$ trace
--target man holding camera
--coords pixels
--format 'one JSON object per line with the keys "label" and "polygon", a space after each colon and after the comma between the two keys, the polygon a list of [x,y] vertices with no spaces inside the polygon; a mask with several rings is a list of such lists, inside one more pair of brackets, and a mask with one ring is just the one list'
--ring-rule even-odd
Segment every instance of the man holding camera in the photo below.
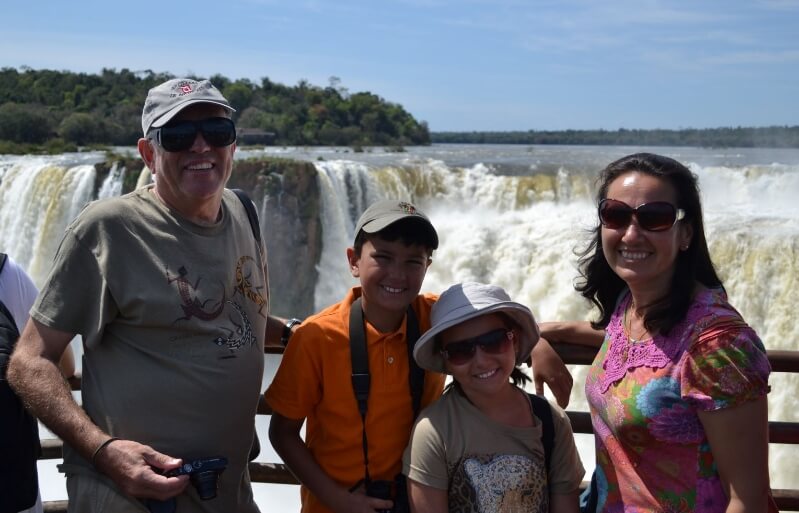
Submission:
{"label": "man holding camera", "polygon": [[[136,511],[257,512],[247,469],[263,372],[265,343],[278,345],[284,322],[268,315],[268,284],[264,246],[255,237],[244,203],[225,186],[231,174],[236,135],[230,104],[210,82],[176,78],[151,89],[144,105],[139,153],[154,177],[154,184],[119,197],[91,203],[66,230],[51,272],[33,308],[8,369],[9,381],[37,417],[64,441],[64,461],[70,512]],[[58,359],[76,333],[83,337],[82,409],[57,370]],[[215,499],[198,493],[197,468],[219,485]]]}

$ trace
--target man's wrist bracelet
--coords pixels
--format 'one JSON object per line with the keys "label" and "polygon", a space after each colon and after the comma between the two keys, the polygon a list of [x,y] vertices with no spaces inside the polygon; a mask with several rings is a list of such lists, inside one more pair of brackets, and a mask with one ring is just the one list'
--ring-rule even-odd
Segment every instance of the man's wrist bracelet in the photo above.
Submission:
{"label": "man's wrist bracelet", "polygon": [[91,460],[93,466],[97,457],[100,452],[109,445],[113,442],[120,439],[116,437],[111,437],[105,441],[96,448],[92,455]]}
{"label": "man's wrist bracelet", "polygon": [[301,320],[296,318],[288,319],[284,325],[280,340],[281,344],[286,347],[292,334],[292,330],[294,326],[301,324]]}

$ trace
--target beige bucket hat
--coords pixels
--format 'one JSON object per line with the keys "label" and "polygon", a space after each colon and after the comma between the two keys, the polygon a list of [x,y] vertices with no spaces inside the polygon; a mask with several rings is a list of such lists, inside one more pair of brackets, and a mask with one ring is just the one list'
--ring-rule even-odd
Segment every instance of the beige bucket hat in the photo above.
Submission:
{"label": "beige bucket hat", "polygon": [[510,316],[521,328],[516,361],[517,365],[525,361],[539,338],[539,330],[533,315],[529,308],[519,303],[512,301],[505,290],[498,286],[473,282],[468,282],[455,285],[444,291],[431,309],[431,328],[419,338],[414,348],[413,355],[419,366],[425,369],[442,373],[446,372],[443,357],[436,348],[435,339],[438,334],[453,326],[478,316],[501,312]]}

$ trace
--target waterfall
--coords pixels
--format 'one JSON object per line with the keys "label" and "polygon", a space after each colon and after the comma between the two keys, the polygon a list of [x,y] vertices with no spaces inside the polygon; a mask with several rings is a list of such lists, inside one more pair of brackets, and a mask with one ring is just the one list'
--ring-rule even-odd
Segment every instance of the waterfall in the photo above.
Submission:
{"label": "waterfall", "polygon": [[[362,164],[331,163],[317,164],[324,187],[325,246],[319,274],[337,285],[325,289],[323,297],[317,288],[317,307],[337,301],[352,281],[347,271],[343,248],[352,243],[354,220],[365,205],[352,209],[351,198],[366,195],[372,200],[387,198],[410,199],[429,215],[441,238],[422,287],[424,291],[440,292],[453,283],[470,280],[495,283],[505,288],[512,298],[530,306],[538,320],[578,320],[592,318],[588,305],[572,288],[577,274],[575,250],[584,247],[595,221],[592,183],[582,171],[561,167],[556,174],[519,177],[498,176],[490,167],[480,164],[465,168],[450,168],[434,160],[421,165],[373,167],[366,175]],[[793,313],[799,297],[799,211],[794,195],[799,189],[799,166],[779,166],[731,168],[691,166],[702,186],[706,228],[712,256],[733,303],[770,349],[799,349],[799,326]],[[799,422],[798,405],[799,374],[772,374],[769,414],[771,420]],[[795,476],[799,475],[799,463],[788,447],[771,448],[772,487],[796,487]],[[582,388],[588,367],[574,366],[575,382],[569,409],[588,411]],[[578,435],[578,444],[587,468],[593,465],[591,439]]]}
{"label": "waterfall", "polygon": [[[323,244],[314,300],[317,310],[340,299],[355,280],[350,276],[344,251],[352,242],[355,221],[368,204],[383,198],[409,199],[429,215],[441,239],[423,285],[423,291],[440,292],[456,281],[474,280],[495,283],[505,288],[514,299],[529,305],[538,320],[587,319],[592,315],[587,304],[572,288],[577,275],[575,249],[582,248],[595,221],[593,193],[596,161],[609,162],[611,150],[548,148],[521,156],[532,159],[540,153],[551,160],[541,165],[515,166],[513,174],[486,162],[446,163],[439,159],[400,155],[367,155],[358,160],[313,160],[318,173]],[[753,164],[712,164],[701,161],[701,150],[695,150],[696,159],[682,158],[699,178],[710,250],[733,304],[757,331],[769,349],[799,349],[799,327],[794,312],[799,298],[799,167],[796,163]],[[12,158],[0,156],[0,250],[8,252],[41,286],[65,227],[95,195],[96,172],[88,162],[65,163],[60,157]],[[769,407],[770,420],[799,422],[799,374],[772,374]],[[772,486],[798,488],[799,462],[794,446],[771,446]],[[119,194],[125,170],[113,168],[97,194],[103,197]],[[582,387],[586,367],[575,367],[575,384],[570,409],[586,410]],[[578,442],[588,469],[593,463],[590,436]],[[149,173],[141,173],[140,184],[149,179]]]}
{"label": "waterfall", "polygon": [[16,163],[3,171],[0,184],[0,242],[4,251],[10,255],[29,273],[37,286],[41,286],[49,270],[51,262],[66,226],[92,198],[95,176],[94,166],[86,164],[68,167],[54,165],[45,158]]}
{"label": "waterfall", "polygon": [[97,195],[98,200],[99,199],[107,198],[121,195],[123,183],[125,176],[125,168],[120,166],[115,162],[110,170],[108,175],[104,180]]}
{"label": "waterfall", "polygon": [[316,286],[314,302],[317,311],[340,299],[345,291],[355,283],[349,272],[346,262],[346,248],[352,244],[353,234],[357,217],[366,207],[378,197],[371,183],[368,166],[359,163],[342,161],[316,163],[321,199],[321,214],[323,245],[322,255],[318,264],[319,276]]}

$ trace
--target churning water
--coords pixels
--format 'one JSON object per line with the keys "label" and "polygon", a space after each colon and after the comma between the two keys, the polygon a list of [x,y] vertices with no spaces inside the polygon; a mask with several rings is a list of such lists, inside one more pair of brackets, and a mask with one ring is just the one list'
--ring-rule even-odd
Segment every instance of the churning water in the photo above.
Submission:
{"label": "churning water", "polygon": [[[369,203],[380,198],[409,198],[430,216],[442,240],[422,289],[438,293],[455,282],[471,280],[501,284],[514,299],[530,306],[538,320],[590,319],[591,311],[572,287],[577,274],[574,250],[582,248],[595,221],[593,199],[596,173],[611,160],[636,151],[652,151],[673,157],[688,165],[699,178],[711,252],[733,304],[759,333],[769,349],[799,349],[799,327],[793,311],[799,300],[799,150],[530,146],[435,145],[399,153],[379,151],[353,153],[345,148],[271,148],[238,152],[238,158],[271,155],[312,161],[316,166],[322,199],[323,250],[315,296],[317,310],[340,299],[351,284],[344,251],[351,242],[356,218]],[[105,156],[96,153],[47,157],[0,157],[0,249],[12,255],[41,285],[65,226],[93,196],[95,174],[92,164]],[[799,422],[799,374],[772,374],[769,404],[771,420]],[[799,488],[799,460],[796,446],[771,445],[771,485],[776,488]],[[287,501],[281,510],[297,510],[297,487],[255,485],[260,504]],[[43,462],[45,501],[66,497],[49,461]],[[582,387],[586,368],[575,367],[575,385],[569,409],[586,410]],[[100,189],[102,196],[119,194],[124,169],[114,170]],[[580,434],[577,441],[587,470],[593,466],[593,447],[590,436]],[[260,461],[279,461],[266,443]],[[259,419],[258,428],[264,442],[269,419]],[[269,357],[266,384],[280,357]],[[269,219],[263,219],[262,230],[269,230]],[[272,301],[281,301],[277,290]]]}

